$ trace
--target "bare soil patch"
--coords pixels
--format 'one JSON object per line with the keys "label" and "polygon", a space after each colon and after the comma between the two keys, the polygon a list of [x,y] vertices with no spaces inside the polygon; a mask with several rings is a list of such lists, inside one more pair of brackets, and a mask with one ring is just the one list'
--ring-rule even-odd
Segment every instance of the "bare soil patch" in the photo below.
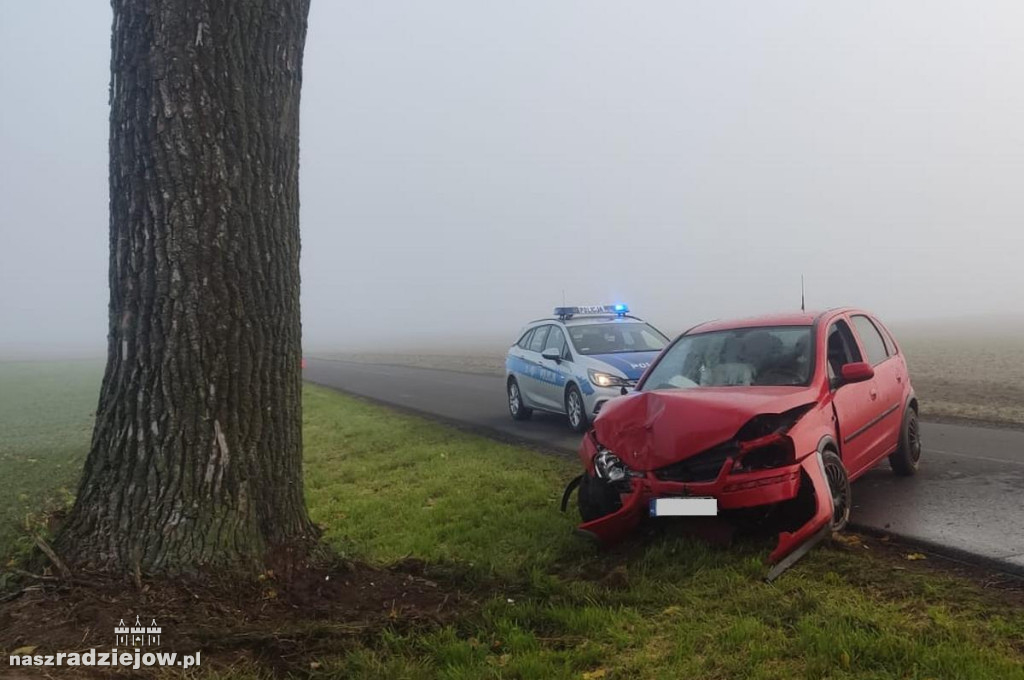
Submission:
{"label": "bare soil patch", "polygon": [[[77,573],[70,583],[52,577],[24,578],[24,589],[6,592],[5,597],[14,597],[0,606],[0,667],[10,669],[8,654],[20,648],[34,647],[30,654],[52,654],[59,652],[107,651],[117,646],[114,630],[121,619],[133,626],[136,616],[147,626],[154,618],[164,633],[157,651],[190,654],[201,651],[203,671],[250,663],[276,674],[301,675],[310,671],[311,659],[379,633],[385,627],[400,630],[445,623],[473,604],[471,596],[446,579],[428,572],[422,561],[408,560],[385,568],[340,562],[329,566],[303,565],[284,578],[270,571],[251,581],[182,579],[146,581],[140,589],[129,580]],[[90,678],[140,673],[122,668],[61,668],[61,674],[76,673]]]}

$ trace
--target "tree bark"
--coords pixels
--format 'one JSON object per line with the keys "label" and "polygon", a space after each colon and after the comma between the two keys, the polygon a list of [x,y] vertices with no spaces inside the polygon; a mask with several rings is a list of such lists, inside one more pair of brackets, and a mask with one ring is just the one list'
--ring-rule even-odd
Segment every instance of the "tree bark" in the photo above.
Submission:
{"label": "tree bark", "polygon": [[114,572],[194,572],[213,568],[260,569],[271,551],[309,542],[316,534],[305,509],[302,478],[298,174],[301,71],[309,0],[114,0],[110,96],[110,289],[108,355],[92,440],[75,504],[57,539],[58,551],[73,565]]}

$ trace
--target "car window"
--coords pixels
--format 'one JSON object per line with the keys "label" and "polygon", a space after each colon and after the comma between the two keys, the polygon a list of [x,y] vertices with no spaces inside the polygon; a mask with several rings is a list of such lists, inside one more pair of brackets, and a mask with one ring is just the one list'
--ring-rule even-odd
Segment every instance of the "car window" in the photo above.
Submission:
{"label": "car window", "polygon": [[529,349],[539,353],[543,350],[550,325],[546,325],[536,328],[530,341]]}
{"label": "car window", "polygon": [[886,360],[888,356],[886,349],[884,340],[875,326],[869,318],[863,315],[853,315],[851,318],[864,347],[869,363],[876,365]]}
{"label": "car window", "polygon": [[880,333],[885,344],[887,354],[890,356],[895,356],[898,352],[896,345],[891,335],[888,330],[884,325],[877,321],[873,320],[874,325]]}
{"label": "car window", "polygon": [[551,326],[545,344],[545,351],[551,350],[559,352],[560,355],[564,357],[566,344],[564,334],[560,328],[556,326]]}
{"label": "car window", "polygon": [[848,363],[858,362],[862,360],[860,353],[852,333],[847,323],[840,319],[832,324],[829,329],[827,339],[827,368],[830,381],[834,381],[836,377],[840,375],[842,366]]}
{"label": "car window", "polygon": [[594,355],[616,353],[659,351],[667,345],[667,339],[654,328],[645,323],[634,323],[611,322],[607,323],[582,324],[570,326],[568,330],[573,348],[581,355]]}
{"label": "car window", "polygon": [[528,349],[530,340],[534,329],[531,328],[524,333],[518,342],[517,346],[523,349]]}
{"label": "car window", "polygon": [[680,338],[655,365],[642,388],[647,390],[734,386],[779,386],[808,384],[812,375],[811,348],[812,330],[810,326],[784,326],[743,328],[694,334]]}

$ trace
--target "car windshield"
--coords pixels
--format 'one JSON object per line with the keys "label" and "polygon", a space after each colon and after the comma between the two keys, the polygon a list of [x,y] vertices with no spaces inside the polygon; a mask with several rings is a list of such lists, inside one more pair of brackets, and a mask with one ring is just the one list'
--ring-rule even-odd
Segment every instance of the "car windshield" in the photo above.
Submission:
{"label": "car windshield", "polygon": [[646,323],[628,322],[609,322],[568,326],[567,330],[574,348],[580,355],[593,355],[618,353],[660,351],[668,342],[667,338],[658,331]]}
{"label": "car windshield", "polygon": [[787,386],[808,384],[811,376],[811,326],[785,326],[744,328],[685,336],[669,349],[652,370],[642,386],[645,390],[732,386]]}

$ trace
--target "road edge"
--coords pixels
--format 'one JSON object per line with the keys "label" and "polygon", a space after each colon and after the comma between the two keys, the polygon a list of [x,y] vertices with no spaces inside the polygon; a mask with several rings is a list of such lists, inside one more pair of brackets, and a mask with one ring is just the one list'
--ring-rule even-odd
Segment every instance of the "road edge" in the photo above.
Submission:
{"label": "road edge", "polygon": [[303,382],[333,391],[361,401],[385,407],[403,414],[412,415],[434,422],[445,425],[464,433],[476,435],[501,443],[525,447],[544,454],[571,457],[575,455],[575,449],[564,448],[553,445],[545,445],[533,439],[522,437],[481,425],[477,425],[449,417],[353,392],[303,377]]}

